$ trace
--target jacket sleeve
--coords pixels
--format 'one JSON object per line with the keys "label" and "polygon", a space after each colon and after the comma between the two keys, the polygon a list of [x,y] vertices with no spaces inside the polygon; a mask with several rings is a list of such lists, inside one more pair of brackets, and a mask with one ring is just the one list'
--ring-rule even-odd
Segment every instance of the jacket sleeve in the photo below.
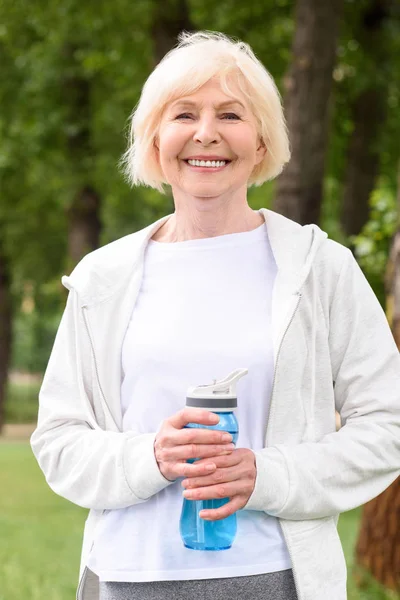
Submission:
{"label": "jacket sleeve", "polygon": [[[91,378],[82,376],[82,355],[91,351],[80,341],[84,333],[84,322],[80,312],[77,292],[72,289],[69,293],[65,310],[58,329],[39,395],[39,406],[37,426],[30,439],[31,447],[49,486],[57,494],[82,507],[98,509],[118,509],[143,502],[172,483],[160,473],[154,454],[155,432],[137,435],[132,432],[104,431],[97,423],[93,406],[90,387],[87,383]],[[87,359],[85,364],[92,364]]]}
{"label": "jacket sleeve", "polygon": [[255,452],[257,472],[255,488],[244,508],[264,511],[274,516],[294,520],[321,518],[338,514],[364,504],[384,491],[400,475],[400,356],[383,309],[353,255],[349,250],[339,275],[330,310],[330,325],[329,340],[336,410],[341,414],[342,428],[338,431],[327,434],[317,441],[288,446],[281,444]]}

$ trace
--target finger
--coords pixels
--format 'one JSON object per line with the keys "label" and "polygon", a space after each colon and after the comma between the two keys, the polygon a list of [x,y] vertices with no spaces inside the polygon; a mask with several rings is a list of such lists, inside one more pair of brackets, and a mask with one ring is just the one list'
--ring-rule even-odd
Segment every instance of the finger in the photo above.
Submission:
{"label": "finger", "polygon": [[[230,451],[225,454],[221,454],[217,456],[211,457],[213,462],[215,462],[217,468],[225,468],[233,466],[238,465],[243,461],[243,457],[239,454],[236,448],[234,450]],[[200,459],[198,462],[199,465],[203,463],[206,460],[210,461],[208,457],[207,459]]]}
{"label": "finger", "polygon": [[176,460],[187,459],[211,457],[217,456],[223,452],[232,452],[234,448],[234,445],[225,444],[223,445],[208,445],[190,444],[192,445],[180,446],[176,446],[171,448],[165,447],[167,448],[156,449],[156,456],[158,461],[168,462],[172,462]]}
{"label": "finger", "polygon": [[193,407],[186,407],[170,417],[168,420],[173,427],[180,429],[186,425],[190,423],[195,423],[207,425],[216,425],[219,421],[219,416],[207,410]]}
{"label": "finger", "polygon": [[183,495],[186,499],[193,500],[200,500],[217,499],[230,498],[241,494],[245,494],[248,490],[249,486],[248,482],[241,479],[236,481],[197,488],[184,490]]}
{"label": "finger", "polygon": [[[202,428],[188,428],[184,429],[179,429],[168,432],[167,446],[186,445],[194,443],[199,444],[216,444],[231,443],[233,438],[231,434],[223,431],[213,430]],[[159,443],[163,443],[161,439]]]}
{"label": "finger", "polygon": [[242,476],[242,472],[235,467],[230,467],[223,469],[219,468],[211,475],[207,472],[206,476],[193,477],[183,480],[181,484],[183,488],[189,489],[208,486],[213,485],[230,482],[240,479]]}
{"label": "finger", "polygon": [[223,519],[233,514],[245,506],[246,502],[243,497],[237,496],[231,500],[218,509],[205,509],[200,511],[199,514],[200,518],[210,521],[214,521]]}
{"label": "finger", "polygon": [[197,463],[192,464],[184,462],[179,462],[181,463],[176,463],[175,468],[176,473],[175,477],[185,477],[206,475],[211,472],[215,471],[216,467],[213,462],[204,463],[198,466]]}

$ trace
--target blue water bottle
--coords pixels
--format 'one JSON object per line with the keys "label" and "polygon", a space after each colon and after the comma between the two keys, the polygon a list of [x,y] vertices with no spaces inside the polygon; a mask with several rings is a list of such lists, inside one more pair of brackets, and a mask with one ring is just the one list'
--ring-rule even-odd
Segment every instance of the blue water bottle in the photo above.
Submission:
{"label": "blue water bottle", "polygon": [[[230,548],[236,535],[237,526],[235,513],[224,519],[213,521],[207,521],[199,517],[199,512],[204,509],[216,509],[227,503],[230,498],[203,500],[194,501],[184,498],[182,508],[180,520],[180,534],[185,547],[196,550],[225,550]],[[186,406],[203,408],[217,414],[221,418],[216,425],[210,426],[194,423],[186,424],[187,428],[201,428],[222,430],[230,433],[233,438],[232,442],[236,444],[238,437],[238,423],[233,411],[237,406],[236,383],[241,377],[248,373],[248,369],[242,368],[234,371],[225,379],[218,381],[214,380],[213,384],[190,387],[187,392]],[[189,459],[191,463],[199,459]]]}

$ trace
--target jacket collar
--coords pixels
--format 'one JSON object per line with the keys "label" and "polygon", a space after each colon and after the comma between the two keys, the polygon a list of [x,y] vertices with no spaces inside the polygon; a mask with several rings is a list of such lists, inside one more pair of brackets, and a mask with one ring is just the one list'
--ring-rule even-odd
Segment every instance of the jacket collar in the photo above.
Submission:
{"label": "jacket collar", "polygon": [[[75,268],[69,277],[64,275],[61,282],[70,291],[73,287],[78,293],[82,305],[90,306],[102,301],[115,293],[124,286],[142,264],[145,251],[149,240],[154,234],[172,215],[166,215],[143,229],[112,242],[86,255]],[[286,287],[294,293],[301,288],[310,270],[318,249],[323,241],[327,238],[327,233],[323,231],[315,224],[301,225],[269,209],[262,208],[258,210],[265,219],[271,248],[276,262],[280,278]]]}

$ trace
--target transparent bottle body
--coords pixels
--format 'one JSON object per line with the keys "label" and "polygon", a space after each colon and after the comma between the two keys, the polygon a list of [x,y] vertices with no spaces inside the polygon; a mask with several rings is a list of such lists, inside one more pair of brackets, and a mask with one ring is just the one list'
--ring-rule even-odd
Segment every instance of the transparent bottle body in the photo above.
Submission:
{"label": "transparent bottle body", "polygon": [[[236,535],[237,527],[237,522],[235,513],[224,519],[213,521],[207,521],[199,517],[199,512],[202,510],[218,508],[229,502],[229,498],[202,500],[195,501],[184,498],[182,508],[180,520],[180,532],[182,540],[185,546],[191,549],[200,550],[210,550],[215,551],[229,549],[233,542]],[[190,423],[185,427],[192,428],[201,428],[221,430],[231,433],[233,439],[233,443],[236,444],[238,437],[238,422],[233,412],[222,412],[214,411],[220,418],[219,424],[212,426],[207,426],[200,424]],[[186,462],[194,463],[197,459],[191,459]]]}

